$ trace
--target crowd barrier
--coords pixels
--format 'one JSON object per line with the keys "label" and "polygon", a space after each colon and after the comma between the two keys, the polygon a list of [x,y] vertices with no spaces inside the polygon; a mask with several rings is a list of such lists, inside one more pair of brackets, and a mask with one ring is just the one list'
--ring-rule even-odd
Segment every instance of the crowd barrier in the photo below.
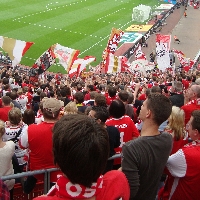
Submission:
{"label": "crowd barrier", "polygon": [[[36,175],[40,174],[44,174],[44,181],[37,182],[36,185],[31,193],[29,194],[24,193],[21,183],[19,183],[15,184],[13,192],[13,200],[31,200],[36,197],[47,193],[49,191],[50,187],[50,173],[59,170],[58,168],[52,168],[50,169],[45,169],[32,171],[24,172],[16,174],[4,176],[0,177],[0,179],[4,181],[7,180],[21,178]],[[121,157],[121,154],[116,154],[114,155],[107,160],[113,160]]]}
{"label": "crowd barrier", "polygon": [[[155,32],[161,24],[163,24],[170,14],[174,12],[173,11],[177,8],[178,9],[180,5],[178,4],[180,3],[177,3],[163,15],[161,19],[160,19],[145,33],[143,37],[143,41],[142,41],[143,43],[147,41],[150,36],[155,33]],[[134,55],[134,53],[140,44],[140,40],[137,41],[137,42],[133,44],[133,46],[128,49],[123,55],[124,56],[128,59],[132,56]]]}

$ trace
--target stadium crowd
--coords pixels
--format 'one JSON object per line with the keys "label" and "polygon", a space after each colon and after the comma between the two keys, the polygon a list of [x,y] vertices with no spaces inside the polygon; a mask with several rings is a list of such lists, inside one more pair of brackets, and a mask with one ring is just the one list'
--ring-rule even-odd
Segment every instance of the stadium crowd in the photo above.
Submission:
{"label": "stadium crowd", "polygon": [[[140,199],[144,200],[163,199],[200,199],[199,187],[200,171],[197,167],[200,163],[200,140],[200,74],[198,70],[192,69],[186,72],[182,69],[162,72],[156,68],[149,70],[145,76],[138,72],[134,73],[99,74],[89,73],[85,77],[71,78],[60,73],[42,75],[34,80],[30,78],[29,70],[23,67],[11,68],[7,62],[2,65],[0,72],[0,176],[29,171],[58,167],[59,171],[51,173],[51,182],[52,188],[46,196],[39,197],[35,199],[87,199],[92,200],[97,199]],[[30,176],[25,179],[8,180],[1,184],[5,194],[12,199],[14,183],[20,182],[23,186],[24,192],[30,193],[38,181],[44,179],[43,175]],[[123,157],[113,160],[107,160],[111,156],[121,153]]]}

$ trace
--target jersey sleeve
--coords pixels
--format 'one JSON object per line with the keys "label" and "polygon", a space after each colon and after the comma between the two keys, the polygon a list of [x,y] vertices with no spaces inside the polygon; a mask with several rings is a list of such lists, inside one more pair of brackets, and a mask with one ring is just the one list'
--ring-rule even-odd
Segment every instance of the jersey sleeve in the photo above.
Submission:
{"label": "jersey sleeve", "polygon": [[166,166],[170,174],[174,177],[184,177],[186,173],[187,166],[185,157],[184,153],[182,149],[181,149],[176,152],[176,153],[171,155],[168,160]]}
{"label": "jersey sleeve", "polygon": [[28,138],[28,126],[25,126],[22,130],[22,132],[19,140],[19,144],[22,149],[25,149],[29,147]]}

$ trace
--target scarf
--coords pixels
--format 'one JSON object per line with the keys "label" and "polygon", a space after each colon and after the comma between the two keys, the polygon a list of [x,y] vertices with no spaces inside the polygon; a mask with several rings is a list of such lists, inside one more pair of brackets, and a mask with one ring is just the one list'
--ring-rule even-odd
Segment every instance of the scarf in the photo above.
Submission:
{"label": "scarf", "polygon": [[75,184],[71,183],[69,179],[66,177],[62,175],[63,176],[60,176],[55,186],[52,187],[48,193],[47,196],[54,196],[54,195],[58,196],[62,198],[67,198],[72,199],[74,198],[79,199],[83,199],[90,198],[97,195],[101,190],[102,189],[103,181],[103,176],[101,175],[97,180],[97,182],[93,183],[92,184],[91,188],[88,188],[84,186],[79,184]]}
{"label": "scarf", "polygon": [[193,141],[183,146],[185,147],[198,146],[200,146],[200,138],[198,139]]}
{"label": "scarf", "polygon": [[192,100],[185,105],[197,104],[195,105],[200,105],[200,98],[194,100]]}

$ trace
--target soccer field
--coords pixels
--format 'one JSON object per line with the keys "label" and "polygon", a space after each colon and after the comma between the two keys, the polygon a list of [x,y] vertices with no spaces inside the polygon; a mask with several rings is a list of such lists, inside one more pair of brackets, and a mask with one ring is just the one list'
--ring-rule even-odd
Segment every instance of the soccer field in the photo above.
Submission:
{"label": "soccer field", "polygon": [[[21,64],[32,66],[36,59],[53,44],[58,43],[64,46],[79,50],[81,51],[79,57],[82,58],[87,55],[95,56],[98,59],[92,65],[98,64],[101,60],[101,56],[103,51],[106,46],[112,27],[124,30],[132,24],[138,23],[132,21],[132,9],[140,4],[152,6],[161,4],[163,2],[156,0],[47,0],[43,1],[39,0],[0,0],[0,35],[3,36],[26,41],[34,42],[35,44],[27,51],[22,60]],[[64,72],[64,68],[58,65],[55,65],[50,68],[50,71],[59,71]]]}

